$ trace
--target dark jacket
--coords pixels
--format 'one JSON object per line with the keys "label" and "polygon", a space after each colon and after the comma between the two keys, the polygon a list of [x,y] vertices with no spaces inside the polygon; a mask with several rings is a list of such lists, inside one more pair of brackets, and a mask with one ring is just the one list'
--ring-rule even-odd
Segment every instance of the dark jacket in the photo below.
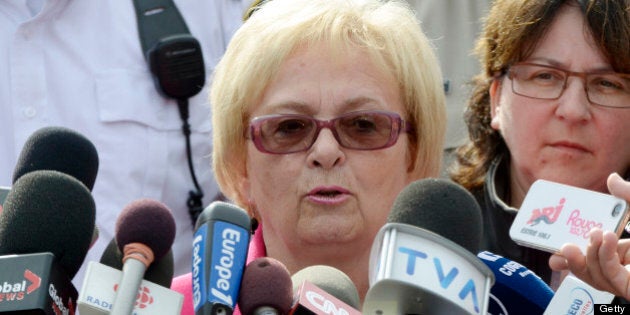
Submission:
{"label": "dark jacket", "polygon": [[543,251],[517,245],[509,236],[509,230],[514,220],[518,209],[508,206],[506,202],[510,193],[509,189],[508,170],[509,161],[506,159],[497,159],[492,164],[487,174],[485,183],[483,189],[476,190],[471,192],[477,200],[482,210],[483,228],[483,235],[480,250],[486,250],[504,257],[519,263],[531,270],[549,285],[551,282],[551,276],[552,272],[548,264],[548,261],[551,254]]}

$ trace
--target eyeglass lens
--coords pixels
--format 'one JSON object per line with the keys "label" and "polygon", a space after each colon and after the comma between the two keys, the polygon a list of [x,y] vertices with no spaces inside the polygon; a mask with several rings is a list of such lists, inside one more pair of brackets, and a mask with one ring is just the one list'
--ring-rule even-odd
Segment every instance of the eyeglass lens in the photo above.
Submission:
{"label": "eyeglass lens", "polygon": [[577,76],[582,78],[585,84],[587,96],[590,102],[603,106],[614,107],[630,107],[630,75],[621,73],[587,73],[573,72],[553,67],[533,64],[518,64],[510,67],[510,77],[512,80],[512,88],[514,93],[529,97],[543,99],[556,99],[561,96],[566,87],[569,76]]}
{"label": "eyeglass lens", "polygon": [[262,147],[263,151],[274,153],[288,153],[306,150],[311,147],[318,137],[319,131],[323,128],[329,128],[340,145],[347,148],[366,150],[378,149],[391,144],[392,134],[398,126],[394,126],[396,118],[401,119],[392,113],[376,112],[356,112],[341,116],[329,121],[320,121],[309,116],[297,115],[291,115],[263,116],[252,121],[253,125],[260,130],[257,136],[261,139],[255,139]]}

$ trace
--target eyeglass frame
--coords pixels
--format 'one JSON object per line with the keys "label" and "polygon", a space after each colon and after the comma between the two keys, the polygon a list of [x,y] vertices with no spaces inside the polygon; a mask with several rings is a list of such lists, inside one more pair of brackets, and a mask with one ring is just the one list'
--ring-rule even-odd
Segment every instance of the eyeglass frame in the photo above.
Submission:
{"label": "eyeglass frame", "polygon": [[[630,109],[630,103],[626,106],[614,106],[602,104],[592,101],[589,93],[588,84],[586,77],[590,75],[605,75],[610,74],[619,75],[622,77],[626,77],[630,80],[630,74],[616,72],[612,71],[604,72],[577,72],[553,66],[526,62],[520,62],[509,66],[503,73],[507,73],[507,77],[511,80],[511,84],[512,92],[518,95],[534,99],[551,100],[557,100],[562,96],[568,85],[568,80],[570,76],[573,76],[581,78],[583,83],[585,93],[588,101],[592,104],[607,108]],[[533,66],[552,69],[558,71],[563,72],[565,75],[563,84],[558,96],[550,98],[544,97],[536,97],[517,92],[514,86],[515,82],[514,77],[514,73],[511,68],[515,66]]]}
{"label": "eyeglass frame", "polygon": [[[275,114],[253,117],[249,123],[249,133],[246,134],[246,138],[251,140],[259,152],[270,154],[288,154],[302,152],[309,150],[317,140],[321,131],[326,128],[331,130],[334,138],[341,147],[354,150],[365,151],[370,151],[384,149],[393,146],[397,141],[402,132],[411,133],[414,129],[409,122],[402,118],[398,113],[381,110],[364,110],[350,112],[343,114],[328,120],[321,120],[308,115],[298,114]],[[337,120],[353,115],[360,115],[361,113],[372,114],[382,114],[388,117],[391,122],[391,128],[389,138],[387,142],[379,147],[369,148],[357,148],[349,147],[343,144],[337,131],[335,124]],[[264,147],[261,134],[262,134],[261,128],[263,123],[267,120],[280,117],[294,117],[305,118],[315,123],[316,128],[311,143],[303,149],[284,152],[277,152],[271,151]]]}

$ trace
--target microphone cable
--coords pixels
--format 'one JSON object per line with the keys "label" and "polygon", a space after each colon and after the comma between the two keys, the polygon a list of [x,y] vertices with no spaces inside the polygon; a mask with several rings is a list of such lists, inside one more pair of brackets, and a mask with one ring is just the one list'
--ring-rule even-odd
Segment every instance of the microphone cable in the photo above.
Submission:
{"label": "microphone cable", "polygon": [[189,116],[189,104],[188,99],[201,91],[205,83],[205,67],[200,43],[191,35],[183,17],[172,0],[133,0],[137,21],[140,40],[145,57],[151,70],[156,88],[161,95],[177,100],[179,114],[183,122],[182,131],[185,137],[188,164],[194,186],[194,189],[189,191],[188,197],[186,202],[193,227],[199,215],[203,210],[202,199],[204,195],[198,182],[193,165],[190,140],[191,130],[188,120]]}
{"label": "microphone cable", "polygon": [[185,137],[186,147],[186,151],[188,166],[195,189],[189,191],[187,202],[188,211],[192,221],[193,226],[195,225],[198,218],[203,209],[202,199],[204,194],[198,182],[194,168],[192,157],[191,143],[190,139],[191,131],[190,125],[188,121],[189,115],[189,108],[188,99],[178,99],[178,108],[183,125],[182,126],[182,131]]}

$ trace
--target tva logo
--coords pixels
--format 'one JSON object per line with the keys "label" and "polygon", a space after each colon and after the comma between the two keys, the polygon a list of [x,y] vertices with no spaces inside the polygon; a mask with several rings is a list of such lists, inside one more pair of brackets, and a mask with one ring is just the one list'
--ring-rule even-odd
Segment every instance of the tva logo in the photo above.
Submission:
{"label": "tva logo", "polygon": [[527,222],[530,226],[534,226],[542,222],[549,224],[553,224],[558,218],[561,212],[563,207],[566,200],[565,198],[561,198],[558,205],[534,209],[530,218]]}
{"label": "tva logo", "polygon": [[[446,273],[442,261],[439,257],[432,257],[435,272],[437,276],[439,284],[442,289],[449,289],[460,272],[457,267],[453,267]],[[474,309],[478,313],[480,312],[479,299],[476,286],[473,279],[468,279],[460,289],[457,295],[460,300],[464,301],[469,298],[473,304]],[[420,259],[425,260],[430,258],[426,253],[410,248],[400,246],[397,251],[407,255],[406,274],[413,276],[416,270],[416,260]]]}

